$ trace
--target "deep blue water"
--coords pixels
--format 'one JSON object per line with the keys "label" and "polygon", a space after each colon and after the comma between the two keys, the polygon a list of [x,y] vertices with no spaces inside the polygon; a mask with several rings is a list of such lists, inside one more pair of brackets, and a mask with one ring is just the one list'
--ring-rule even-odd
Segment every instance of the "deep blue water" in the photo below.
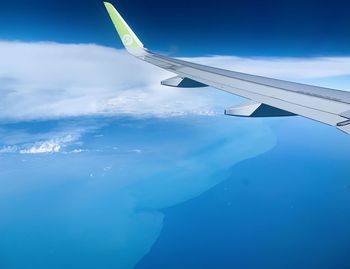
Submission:
{"label": "deep blue water", "polygon": [[345,135],[336,133],[331,129],[309,121],[298,119],[292,119],[285,122],[276,121],[274,129],[278,138],[277,146],[271,151],[252,159],[246,160],[231,169],[231,174],[228,179],[199,197],[174,207],[164,209],[164,227],[158,240],[148,255],[144,257],[135,268],[140,269],[161,268],[174,269],[200,268],[291,269],[350,269],[350,173],[349,169],[350,141]]}

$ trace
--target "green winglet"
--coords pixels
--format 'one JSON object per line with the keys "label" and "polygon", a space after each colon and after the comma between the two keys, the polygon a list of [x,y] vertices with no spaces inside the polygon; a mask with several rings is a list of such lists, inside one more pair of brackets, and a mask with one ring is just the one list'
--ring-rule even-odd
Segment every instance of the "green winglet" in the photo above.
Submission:
{"label": "green winglet", "polygon": [[122,17],[112,4],[107,2],[103,2],[115,27],[123,44],[127,50],[133,54],[135,54],[135,50],[143,49],[143,47],[144,47],[142,43],[134,33]]}

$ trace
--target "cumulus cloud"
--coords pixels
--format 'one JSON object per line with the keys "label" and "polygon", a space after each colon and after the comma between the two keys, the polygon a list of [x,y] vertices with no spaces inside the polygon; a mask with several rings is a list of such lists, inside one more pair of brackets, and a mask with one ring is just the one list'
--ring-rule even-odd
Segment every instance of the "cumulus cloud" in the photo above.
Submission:
{"label": "cumulus cloud", "polygon": [[[206,89],[198,89],[188,90],[164,87],[160,85],[160,81],[174,75],[156,67],[149,65],[131,57],[122,50],[113,49],[96,45],[43,43],[0,42],[0,120],[25,120],[69,117],[89,115],[111,115],[154,116],[165,117],[192,114],[201,115],[210,115],[215,114],[219,98],[214,91]],[[304,79],[310,79],[339,76],[345,76],[350,74],[350,58],[317,58],[309,59],[247,58],[216,56],[196,58],[190,60],[234,70],[281,78]]]}
{"label": "cumulus cloud", "polygon": [[60,151],[65,144],[73,141],[76,139],[71,135],[67,135],[67,136],[60,138],[51,139],[47,141],[38,142],[28,148],[21,149],[18,153],[25,154],[39,154],[52,153],[56,153],[60,152]]}
{"label": "cumulus cloud", "polygon": [[83,153],[85,150],[79,148],[69,149],[67,150],[68,147],[75,146],[81,146],[80,137],[90,131],[92,130],[88,128],[79,128],[71,129],[67,126],[63,126],[63,130],[54,130],[50,132],[38,133],[29,132],[18,130],[8,130],[5,135],[3,131],[0,128],[0,154],[11,154],[15,153],[22,154],[39,154],[62,153]]}

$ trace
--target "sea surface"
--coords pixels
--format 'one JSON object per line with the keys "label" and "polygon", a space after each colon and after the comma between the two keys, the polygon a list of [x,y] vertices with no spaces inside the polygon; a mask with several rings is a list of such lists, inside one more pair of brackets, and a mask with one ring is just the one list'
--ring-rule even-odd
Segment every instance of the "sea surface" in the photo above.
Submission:
{"label": "sea surface", "polygon": [[350,246],[350,174],[349,170],[350,140],[348,136],[332,128],[299,117],[282,119],[245,119],[215,116],[180,116],[167,118],[93,117],[10,123],[0,124],[0,269],[84,269],[229,268],[342,269],[350,268],[349,252]]}
{"label": "sea surface", "polygon": [[71,269],[106,269],[110,268],[131,269],[152,249],[163,229],[164,221],[168,221],[163,209],[172,207],[201,195],[232,175],[232,167],[244,160],[258,156],[272,149],[276,144],[276,137],[269,125],[259,119],[246,124],[247,119],[235,119],[223,116],[180,116],[171,118],[86,117],[56,120],[7,123],[0,124],[0,268],[9,269]]}
{"label": "sea surface", "polygon": [[303,119],[294,118],[283,122],[277,120],[272,125],[277,138],[277,144],[272,150],[233,166],[227,179],[198,197],[179,205],[164,209],[164,227],[152,250],[137,264],[136,269],[161,268],[175,269],[194,268],[297,269],[345,269],[350,268],[350,173],[349,169],[350,151],[350,141],[348,137],[329,128]]}

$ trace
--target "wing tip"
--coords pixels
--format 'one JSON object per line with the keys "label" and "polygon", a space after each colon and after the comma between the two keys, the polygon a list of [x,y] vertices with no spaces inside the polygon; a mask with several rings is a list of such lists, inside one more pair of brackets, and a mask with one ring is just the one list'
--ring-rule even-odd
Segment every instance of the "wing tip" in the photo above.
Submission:
{"label": "wing tip", "polygon": [[143,44],[136,35],[114,6],[109,2],[105,1],[103,2],[108,13],[116,29],[123,44],[126,48],[126,49],[130,51],[139,50],[143,50],[144,46]]}
{"label": "wing tip", "polygon": [[112,6],[112,4],[111,3],[107,1],[103,1],[103,4],[106,6]]}

